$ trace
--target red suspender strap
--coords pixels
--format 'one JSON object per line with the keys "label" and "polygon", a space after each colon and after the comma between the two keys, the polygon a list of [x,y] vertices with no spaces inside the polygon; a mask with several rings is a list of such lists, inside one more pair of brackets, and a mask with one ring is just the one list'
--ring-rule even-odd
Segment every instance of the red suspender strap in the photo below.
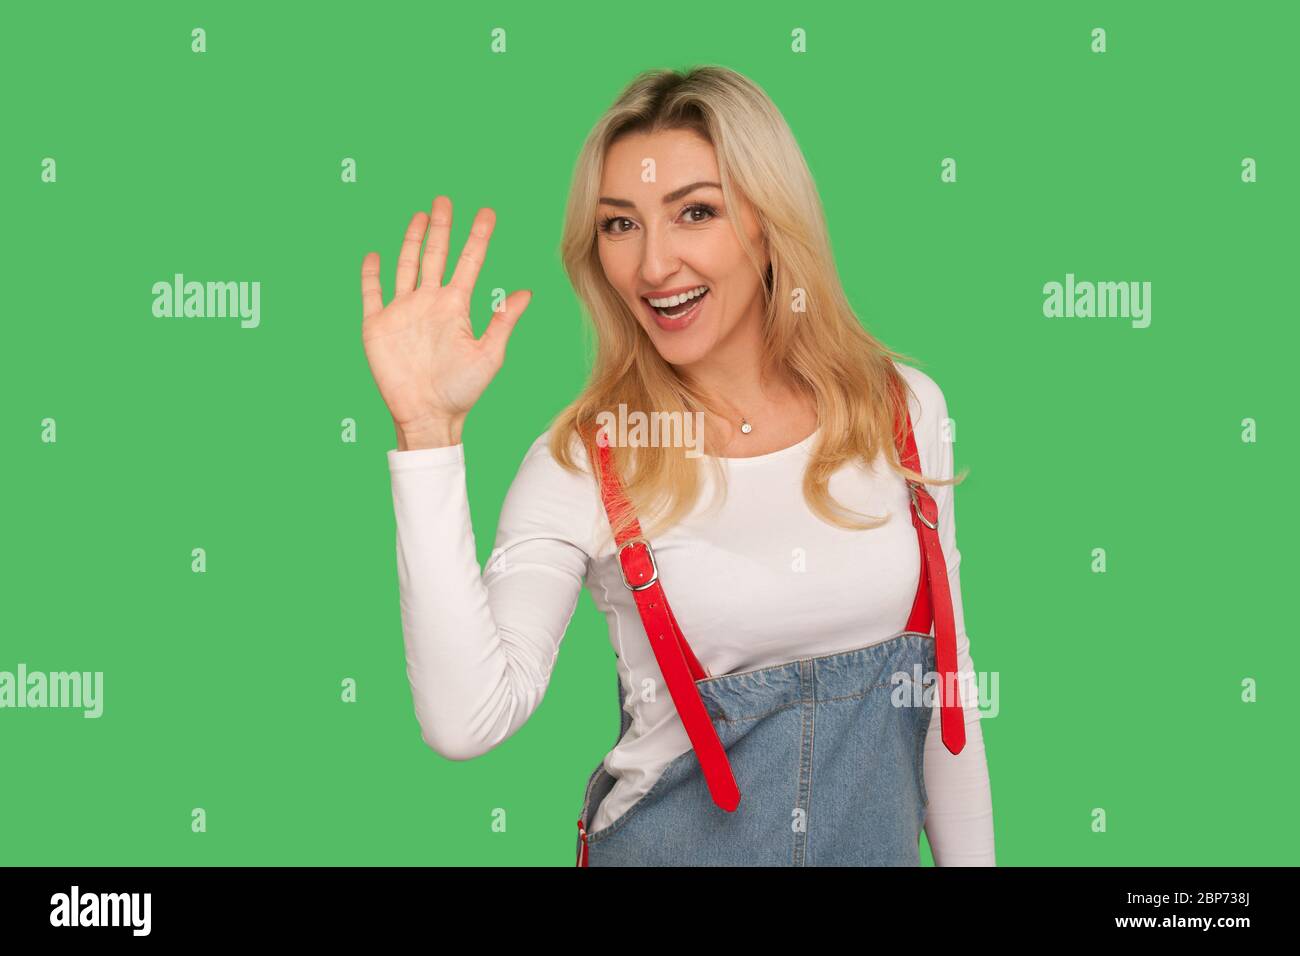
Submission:
{"label": "red suspender strap", "polygon": [[577,864],[578,867],[588,867],[588,848],[586,836],[586,830],[582,819],[580,817],[577,822],[581,842]]}
{"label": "red suspender strap", "polygon": [[[941,709],[940,719],[942,740],[949,751],[956,756],[963,748],[966,740],[963,709],[956,684],[957,659],[954,617],[946,566],[937,529],[937,505],[922,483],[908,481],[912,507],[912,519],[918,535],[922,560],[918,591],[906,630],[929,634],[932,622],[934,627],[936,666],[939,673]],[[904,400],[901,407],[906,420],[906,429],[900,459],[903,465],[917,472],[921,470],[909,412]]]}
{"label": "red suspender strap", "polygon": [[[738,807],[740,796],[727,756],[693,681],[710,676],[695,657],[671,612],[658,577],[658,570],[649,543],[644,537],[636,518],[616,538],[617,552],[625,585],[631,590],[660,669],[677,711],[699,760],[713,801],[729,813]],[[612,527],[616,516],[628,505],[607,444],[595,440],[601,462],[603,502]]]}

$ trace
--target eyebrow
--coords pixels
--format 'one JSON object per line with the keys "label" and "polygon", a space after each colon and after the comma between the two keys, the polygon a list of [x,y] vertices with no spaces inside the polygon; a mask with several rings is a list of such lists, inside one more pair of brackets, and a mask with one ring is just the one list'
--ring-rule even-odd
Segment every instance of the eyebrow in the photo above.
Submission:
{"label": "eyebrow", "polygon": [[[663,197],[662,204],[669,204],[685,196],[696,189],[706,187],[721,189],[720,183],[709,181],[697,181],[670,192]],[[635,203],[629,200],[606,197],[600,197],[599,203],[618,207],[635,208]]]}

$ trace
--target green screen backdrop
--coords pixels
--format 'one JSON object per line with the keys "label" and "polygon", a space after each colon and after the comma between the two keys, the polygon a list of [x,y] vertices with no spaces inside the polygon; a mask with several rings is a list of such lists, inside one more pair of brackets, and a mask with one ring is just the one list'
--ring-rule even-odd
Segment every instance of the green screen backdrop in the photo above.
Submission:
{"label": "green screen backdrop", "polygon": [[[914,356],[944,390],[956,428],[957,502],[966,624],[976,670],[998,675],[997,712],[984,715],[999,864],[1283,864],[1296,858],[1295,751],[1288,732],[1298,656],[1286,483],[1296,469],[1296,4],[663,3],[651,5],[137,3],[6,6],[0,40],[6,98],[0,154],[7,306],[0,385],[5,515],[0,670],[102,672],[101,716],[73,708],[0,708],[0,863],[57,865],[394,864],[573,865],[577,815],[588,776],[618,735],[613,659],[604,624],[584,591],[543,704],[516,736],[472,762],[446,761],[422,743],[405,674],[387,454],[396,438],[361,348],[360,261],[379,250],[387,297],[408,218],[442,192],[454,200],[453,258],[478,207],[492,206],[498,223],[477,289],[476,331],[485,328],[492,288],[534,290],[500,373],[468,420],[464,440],[479,559],[488,560],[501,502],[527,447],[583,384],[591,356],[586,321],[560,264],[557,245],[573,162],[587,130],[640,70],[720,63],[754,78],[786,116],[818,181],[846,291],[865,324],[888,345]],[[184,280],[260,283],[259,320],[154,316],[154,283]],[[1068,279],[1149,287],[1148,318],[1046,316],[1044,286]]]}

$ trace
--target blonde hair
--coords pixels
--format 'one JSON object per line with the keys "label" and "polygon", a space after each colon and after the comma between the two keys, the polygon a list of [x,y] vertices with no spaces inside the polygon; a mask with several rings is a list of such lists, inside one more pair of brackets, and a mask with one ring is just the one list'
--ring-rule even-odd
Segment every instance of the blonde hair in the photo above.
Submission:
{"label": "blonde hair", "polygon": [[[955,484],[966,478],[936,479],[903,467],[897,455],[895,427],[903,395],[911,390],[893,362],[911,359],[886,347],[863,328],[846,297],[834,264],[820,198],[806,162],[783,116],[762,89],[741,74],[716,65],[680,71],[653,69],[631,81],[589,134],[576,163],[561,243],[563,266],[596,331],[596,351],[589,381],[578,397],[555,418],[550,437],[550,453],[565,469],[581,471],[574,452],[583,446],[598,484],[601,464],[594,442],[598,415],[625,403],[628,409],[688,414],[718,410],[663,359],[606,276],[599,259],[596,223],[599,192],[606,152],[616,139],[626,133],[684,129],[694,131],[714,146],[727,209],[738,210],[737,193],[751,202],[767,240],[771,264],[764,278],[763,367],[781,367],[815,402],[819,431],[802,484],[809,508],[826,522],[849,529],[874,529],[886,519],[865,517],[831,498],[828,480],[844,464],[857,459],[868,468],[882,450],[889,466],[906,479],[931,484]],[[621,447],[612,443],[609,449],[633,511],[616,516],[616,532],[640,512],[644,532],[659,531],[680,521],[693,507],[701,491],[699,460],[711,461],[726,492],[721,463],[715,458],[691,458],[650,447]],[[757,273],[762,261],[740,228],[738,238]],[[807,311],[782,308],[799,289]],[[706,424],[705,451],[722,443]]]}

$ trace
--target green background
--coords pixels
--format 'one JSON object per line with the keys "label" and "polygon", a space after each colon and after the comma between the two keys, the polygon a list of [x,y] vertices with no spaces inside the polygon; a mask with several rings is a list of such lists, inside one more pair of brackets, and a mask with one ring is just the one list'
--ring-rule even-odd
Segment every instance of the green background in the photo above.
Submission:
{"label": "green background", "polygon": [[[454,200],[453,257],[480,205],[496,209],[498,224],[476,294],[481,332],[495,287],[535,290],[500,373],[470,417],[464,440],[480,560],[489,557],[501,502],[526,448],[585,381],[590,337],[556,251],[570,175],[582,137],[639,70],[716,63],[745,72],[768,92],[790,123],[820,187],[844,284],[864,323],[887,344],[915,357],[944,390],[957,428],[956,467],[971,469],[957,496],[965,616],[976,670],[1000,672],[1000,714],[984,721],[1000,864],[1284,864],[1297,854],[1294,745],[1293,509],[1282,498],[1295,466],[1295,4],[658,4],[647,5],[177,4],[6,6],[0,43],[6,93],[0,158],[7,306],[0,385],[6,540],[0,669],[104,671],[104,717],[87,721],[78,710],[0,710],[0,862],[11,864],[572,864],[578,811],[588,776],[618,734],[613,659],[603,622],[584,592],[542,707],[512,739],[473,762],[446,761],[423,745],[405,676],[387,453],[395,436],[360,346],[359,262],[379,250],[387,297],[405,224],[441,191]],[[261,321],[154,318],[151,287],[178,272],[196,281],[261,281]],[[1077,278],[1152,282],[1152,321],[1044,318],[1042,285]],[[342,158],[357,159],[359,182],[340,182]],[[58,183],[40,182],[42,158],[57,159]],[[942,158],[958,160],[957,183],[939,181]],[[1107,549],[1108,573],[1089,571],[1094,547]],[[1094,26],[1107,29],[1107,53],[1089,51]],[[191,833],[191,808],[207,810],[207,833]],[[358,703],[339,701],[345,677],[359,682]],[[808,31],[808,53],[790,52],[793,28]],[[57,419],[58,443],[40,442],[44,417]],[[1240,181],[1245,156],[1258,160],[1259,182]],[[1258,443],[1241,442],[1242,418],[1258,421]],[[1241,702],[1242,679],[1258,680],[1258,703]],[[207,30],[207,53],[190,52],[193,27]],[[494,27],[507,30],[507,53],[490,52]],[[191,573],[194,547],[207,549],[207,573]],[[344,418],[358,422],[358,442],[339,439]],[[1107,811],[1107,833],[1090,829],[1095,807]],[[492,831],[493,809],[506,809],[507,831]]]}

